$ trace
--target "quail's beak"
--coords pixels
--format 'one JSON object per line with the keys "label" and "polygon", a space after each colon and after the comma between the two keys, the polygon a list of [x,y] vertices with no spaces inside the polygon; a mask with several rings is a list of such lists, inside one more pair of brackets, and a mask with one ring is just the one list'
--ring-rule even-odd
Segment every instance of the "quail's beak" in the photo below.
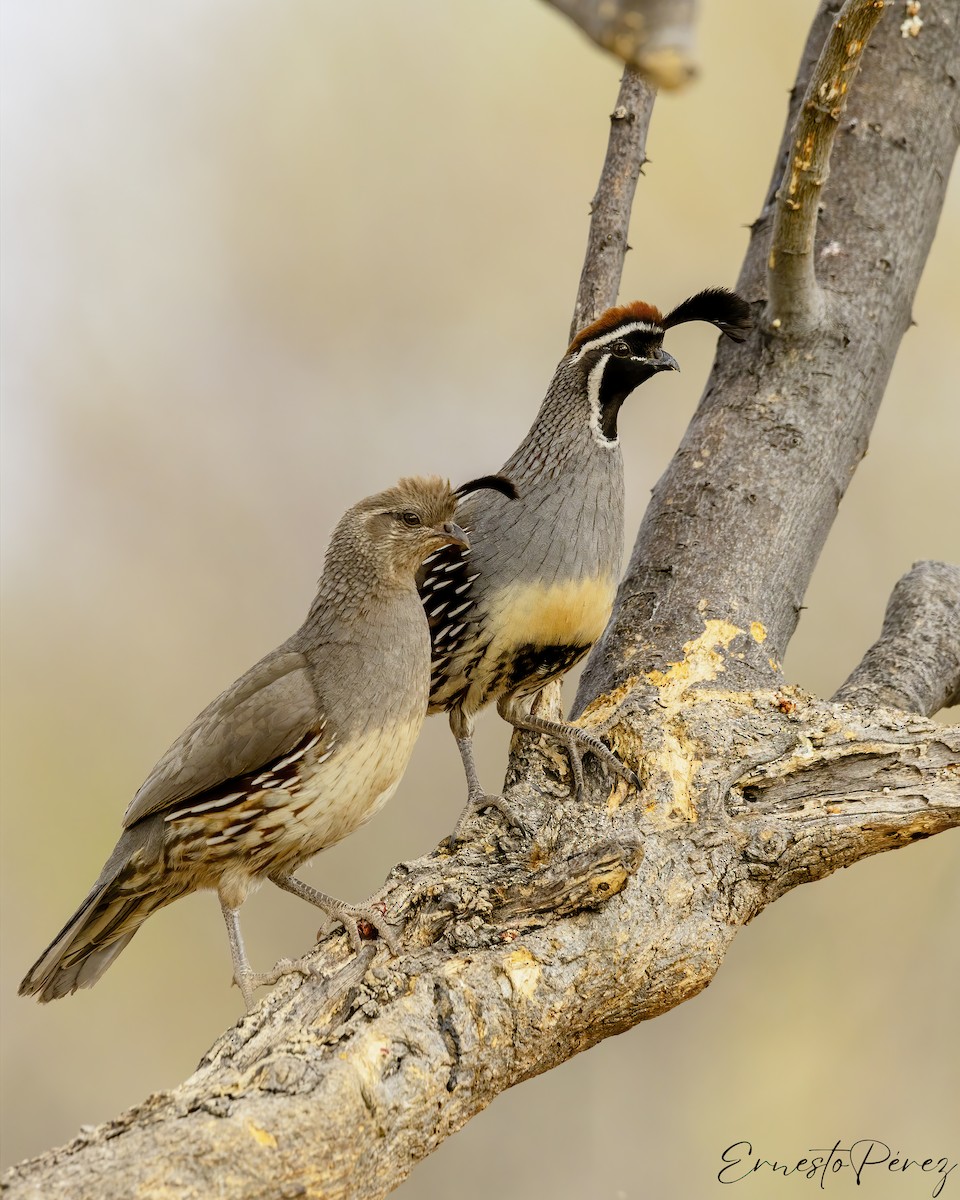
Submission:
{"label": "quail's beak", "polygon": [[468,536],[464,530],[454,522],[447,522],[433,530],[437,536],[447,544],[456,545],[465,550],[470,550],[470,544]]}
{"label": "quail's beak", "polygon": [[679,365],[673,356],[660,348],[652,357],[651,364],[656,372],[668,370],[679,371]]}

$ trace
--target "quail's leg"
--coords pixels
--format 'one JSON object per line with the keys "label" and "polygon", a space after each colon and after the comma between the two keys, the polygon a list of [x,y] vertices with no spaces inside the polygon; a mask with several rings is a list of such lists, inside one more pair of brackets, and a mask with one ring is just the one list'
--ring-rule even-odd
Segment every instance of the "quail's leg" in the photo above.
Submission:
{"label": "quail's leg", "polygon": [[394,955],[399,954],[399,945],[393,932],[385,922],[384,916],[376,907],[376,896],[366,903],[356,906],[349,905],[304,883],[292,874],[277,872],[269,876],[270,880],[279,887],[307,901],[317,907],[331,920],[343,925],[355,952],[359,953],[363,944],[357,926],[358,921],[362,919],[373,927]]}
{"label": "quail's leg", "polygon": [[472,731],[464,736],[455,736],[457,747],[461,757],[468,784],[468,802],[473,806],[482,806],[487,800],[479,780],[474,757],[473,748]]}
{"label": "quail's leg", "polygon": [[271,972],[257,973],[252,970],[247,958],[239,922],[239,908],[229,906],[221,897],[221,909],[227,930],[233,965],[234,980],[239,988],[248,1011],[254,1007],[253,992],[256,987],[273,985],[286,974],[297,972],[304,975],[309,974],[309,968],[304,965],[304,960],[280,960]]}
{"label": "quail's leg", "polygon": [[457,707],[450,711],[450,724],[463,764],[468,786],[467,804],[459,819],[453,835],[454,841],[463,839],[465,829],[471,818],[486,808],[492,807],[497,809],[511,825],[526,833],[526,826],[506,800],[500,795],[485,793],[478,778],[473,751],[473,719]]}
{"label": "quail's leg", "polygon": [[520,699],[514,696],[505,696],[498,701],[498,711],[503,718],[517,729],[542,733],[555,738],[567,749],[574,778],[575,795],[579,798],[583,794],[584,784],[582,757],[585,752],[590,751],[612,771],[639,791],[641,785],[638,776],[621,761],[596,735],[573,724],[539,717],[525,711]]}

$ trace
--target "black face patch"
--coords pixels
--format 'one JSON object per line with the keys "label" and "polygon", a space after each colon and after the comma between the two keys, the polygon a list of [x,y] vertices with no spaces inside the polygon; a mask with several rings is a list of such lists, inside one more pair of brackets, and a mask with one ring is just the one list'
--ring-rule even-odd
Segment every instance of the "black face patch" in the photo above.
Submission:
{"label": "black face patch", "polygon": [[656,362],[632,357],[618,357],[612,354],[607,361],[601,378],[599,393],[599,420],[601,431],[608,440],[615,440],[617,436],[617,421],[620,408],[630,393],[662,368]]}
{"label": "black face patch", "polygon": [[603,436],[613,442],[617,437],[617,421],[620,408],[631,392],[653,375],[670,365],[671,360],[663,361],[659,359],[663,337],[662,333],[635,330],[607,343],[599,356],[604,363],[599,390],[599,424]]}

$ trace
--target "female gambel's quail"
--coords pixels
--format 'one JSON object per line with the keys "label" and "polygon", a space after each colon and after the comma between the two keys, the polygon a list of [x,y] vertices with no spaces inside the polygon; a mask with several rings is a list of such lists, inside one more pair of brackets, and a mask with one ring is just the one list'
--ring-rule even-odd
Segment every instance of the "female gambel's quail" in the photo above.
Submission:
{"label": "female gambel's quail", "polygon": [[250,1008],[253,988],[273,981],[295,964],[281,963],[272,973],[257,975],[247,963],[237,912],[248,893],[266,879],[314,904],[345,927],[356,948],[360,943],[356,922],[360,916],[387,935],[371,904],[353,908],[302,883],[292,872],[321,850],[341,840],[373,816],[394,792],[405,769],[426,711],[430,663],[429,632],[415,584],[415,571],[430,552],[445,545],[468,550],[467,537],[453,520],[458,500],[481,487],[515,495],[509,483],[490,476],[455,491],[437,477],[407,479],[349,509],[332,534],[315,598],[302,628],[211,702],[162,757],[127,809],[122,836],[87,898],[26,976],[19,990],[46,1002],[95,983],[153,911],[199,888],[217,890],[229,937],[235,980]]}
{"label": "female gambel's quail", "polygon": [[492,803],[509,815],[500,797],[484,796],[474,765],[472,739],[475,713],[495,699],[501,716],[517,728],[551,734],[567,747],[578,794],[584,785],[580,755],[590,749],[613,770],[636,785],[636,778],[597,737],[576,726],[532,716],[524,700],[573,666],[599,637],[610,615],[620,570],[623,535],[623,467],[617,432],[618,410],[632,390],[660,371],[678,369],[675,359],[661,348],[666,329],[690,321],[706,321],[741,342],[750,326],[748,303],[726,289],[709,289],[689,298],[664,317],[656,307],[640,302],[611,309],[576,336],[557,368],[539,412],[527,436],[500,471],[519,489],[516,503],[491,493],[474,496],[460,511],[461,522],[470,535],[471,547],[445,546],[427,559],[418,577],[434,649],[429,712],[446,711],[464,763],[472,809]]}

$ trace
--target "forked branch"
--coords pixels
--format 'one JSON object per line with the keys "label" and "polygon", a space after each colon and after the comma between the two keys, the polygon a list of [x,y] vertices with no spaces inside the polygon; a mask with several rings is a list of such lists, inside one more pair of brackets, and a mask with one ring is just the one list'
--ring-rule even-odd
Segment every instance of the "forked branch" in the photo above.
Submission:
{"label": "forked branch", "polygon": [[[729,621],[758,635],[744,639],[732,668],[745,686],[755,687],[775,679],[796,625],[809,581],[848,485],[864,453],[900,340],[909,327],[912,303],[939,218],[960,132],[960,41],[960,0],[930,0],[920,37],[905,39],[895,21],[880,22],[849,100],[848,116],[832,151],[832,174],[823,194],[836,252],[821,265],[823,287],[829,292],[831,320],[800,348],[760,327],[741,348],[721,338],[711,378],[679,449],[653,492],[618,597],[614,615],[581,678],[578,707],[654,666],[673,663],[709,617]],[[737,290],[760,309],[764,301],[773,213],[766,205],[756,223]],[[803,60],[814,74],[832,22],[830,3],[822,3]],[[793,154],[793,120],[777,156],[780,165]],[[806,95],[810,78],[801,75],[796,88]]]}
{"label": "forked branch", "polygon": [[[691,757],[684,798],[696,819],[677,817],[658,797],[677,788],[678,737],[670,715],[679,701],[674,678],[658,683],[661,701],[620,731],[625,743],[649,747],[643,767],[649,784],[640,802],[594,778],[589,797],[571,805],[551,759],[529,744],[514,761],[516,779],[507,799],[537,819],[532,839],[506,837],[497,817],[486,818],[482,837],[451,855],[437,853],[397,869],[386,904],[409,913],[400,957],[371,946],[352,958],[341,932],[326,939],[312,958],[317,974],[301,982],[289,977],[214,1045],[190,1080],[9,1174],[10,1200],[55,1195],[91,1200],[174,1193],[182,1200],[260,1197],[267,1177],[276,1196],[318,1193],[333,1200],[382,1200],[421,1159],[507,1087],[560,1064],[574,1053],[691,998],[711,981],[739,927],[786,890],[876,853],[960,824],[960,730],[939,730],[918,717],[905,726],[883,715],[874,719],[791,692],[730,695],[719,667],[721,639],[691,650],[683,667],[697,670],[702,651],[719,671],[716,687],[687,694],[682,734]],[[734,725],[751,751],[730,782],[727,736]]]}

